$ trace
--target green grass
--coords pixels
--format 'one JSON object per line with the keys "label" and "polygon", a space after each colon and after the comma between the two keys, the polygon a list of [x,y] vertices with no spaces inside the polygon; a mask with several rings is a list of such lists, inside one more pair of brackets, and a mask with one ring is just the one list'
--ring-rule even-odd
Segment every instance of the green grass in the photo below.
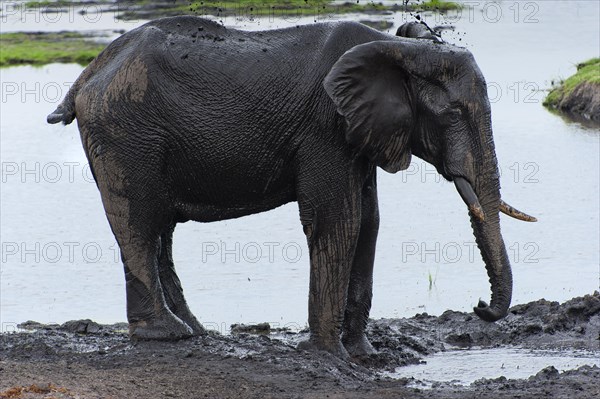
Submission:
{"label": "green grass", "polygon": [[40,1],[31,1],[25,2],[25,7],[30,8],[38,8],[52,6],[67,6],[73,4],[77,4],[80,2],[76,2],[69,0],[58,0],[54,1],[48,0],[44,0]]}
{"label": "green grass", "polygon": [[60,4],[59,2],[45,1],[27,1],[29,2],[25,2],[24,4],[26,8],[34,8],[43,7],[51,5],[56,5]]}
{"label": "green grass", "polygon": [[280,0],[276,1],[258,0],[235,0],[231,1],[197,1],[191,5],[183,5],[179,6],[179,10],[187,13],[191,12],[197,14],[213,14],[217,12],[222,14],[241,13],[245,15],[264,16],[271,15],[277,17],[300,15],[333,14],[352,12],[359,12],[383,10],[388,8],[378,4],[364,2],[364,4],[358,4],[355,2],[350,2],[342,4],[334,4],[330,1],[322,0]]}
{"label": "green grass", "polygon": [[[190,6],[179,6],[180,10],[184,12],[191,12],[203,14],[209,14],[219,9],[221,13],[229,13],[237,11],[250,12],[255,16],[265,15],[282,16],[298,14],[310,15],[321,14],[357,13],[377,11],[396,10],[402,10],[403,6],[385,6],[375,1],[350,1],[334,4],[330,1],[324,0],[280,0],[276,1],[260,0],[235,0],[231,1],[196,1]],[[411,10],[435,10],[443,12],[453,9],[461,9],[461,4],[443,0],[429,0],[424,2],[414,1],[407,6]]]}
{"label": "green grass", "polygon": [[416,7],[425,10],[435,10],[443,12],[451,10],[462,9],[462,4],[450,1],[438,0],[427,0]]}
{"label": "green grass", "polygon": [[572,93],[579,85],[586,83],[594,84],[600,86],[600,58],[594,58],[577,65],[577,71],[574,75],[563,81],[557,86],[552,89],[542,104],[547,107],[557,107],[561,100]]}
{"label": "green grass", "polygon": [[77,63],[85,65],[95,58],[100,51],[106,46],[86,39],[86,36],[73,32],[59,32],[57,33],[10,33],[0,34],[0,67],[4,67],[27,64],[30,65],[40,65],[57,62],[68,63]]}
{"label": "green grass", "polygon": [[[365,12],[408,9],[412,11],[427,10],[434,10],[445,12],[449,10],[463,8],[460,4],[452,1],[440,0],[412,0],[406,8],[400,0],[396,6],[384,6],[376,1],[355,0],[334,4],[329,0],[228,0],[220,1],[216,0],[194,1],[176,0],[176,2],[165,0],[154,1],[150,0],[131,0],[121,2],[126,6],[139,6],[141,9],[133,9],[125,12],[124,19],[135,18],[138,13],[151,12],[154,17],[179,14],[232,14],[241,12],[258,16],[270,15],[275,16],[313,15],[320,14],[336,14],[354,12],[358,13]],[[72,4],[78,5],[83,4],[82,0],[36,0],[26,2],[25,5],[30,8],[38,8],[51,6],[64,6]],[[109,0],[95,0],[96,3],[109,3]],[[152,8],[158,5],[162,6],[159,8]]]}
{"label": "green grass", "polygon": [[437,275],[439,270],[437,270],[435,276],[430,272],[432,271],[428,271],[428,277],[429,287],[429,291],[431,291],[432,290],[435,285],[436,287]]}

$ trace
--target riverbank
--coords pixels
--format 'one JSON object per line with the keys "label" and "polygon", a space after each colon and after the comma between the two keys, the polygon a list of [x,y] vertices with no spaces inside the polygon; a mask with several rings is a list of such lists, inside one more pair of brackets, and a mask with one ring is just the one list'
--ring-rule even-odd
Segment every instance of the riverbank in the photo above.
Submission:
{"label": "riverbank", "polygon": [[[239,334],[228,336],[213,334],[177,342],[129,342],[124,324],[104,326],[86,320],[51,326],[28,323],[21,327],[34,330],[0,335],[0,398],[73,398],[189,397],[248,398],[428,398],[476,398],[494,392],[495,398],[575,398],[598,398],[599,392],[600,367],[586,366],[563,372],[549,365],[530,377],[513,380],[504,378],[480,379],[468,386],[440,382],[425,390],[417,378],[389,378],[385,373],[399,366],[420,362],[425,356],[458,348],[467,351],[502,347],[554,349],[564,351],[585,349],[599,354],[600,319],[600,293],[596,293],[561,303],[541,300],[513,307],[505,320],[491,324],[480,321],[472,314],[449,311],[438,317],[422,314],[406,319],[384,319],[370,322],[367,334],[379,354],[349,362],[340,360],[326,353],[316,353],[295,350],[295,343],[306,337],[306,333],[276,332],[266,335]],[[479,364],[473,363],[463,367],[477,369]]]}
{"label": "riverbank", "polygon": [[108,10],[118,12],[117,18],[125,20],[144,19],[152,19],[169,16],[182,15],[207,15],[227,17],[232,16],[244,17],[248,18],[262,16],[268,16],[278,18],[283,18],[329,14],[357,13],[380,14],[400,11],[409,12],[432,11],[441,12],[462,9],[461,3],[447,0],[417,0],[399,1],[398,4],[387,5],[376,1],[352,1],[342,2],[326,0],[280,0],[276,1],[258,0],[226,0],[220,1],[158,0],[154,1],[140,0],[129,0],[121,1],[107,0],[75,1],[63,0],[35,0],[26,2],[25,6],[30,9],[38,9],[42,12],[64,12],[67,7],[96,7],[101,10]]}
{"label": "riverbank", "polygon": [[6,33],[0,34],[0,45],[3,49],[0,53],[0,67],[7,67],[21,65],[43,65],[56,62],[65,63],[76,63],[87,66],[107,44],[98,43],[95,35],[73,32],[60,32],[56,33],[36,32],[34,33]]}
{"label": "riverbank", "polygon": [[600,58],[595,58],[577,65],[577,72],[572,76],[561,82],[550,91],[543,104],[548,108],[577,116],[589,120],[600,123]]}

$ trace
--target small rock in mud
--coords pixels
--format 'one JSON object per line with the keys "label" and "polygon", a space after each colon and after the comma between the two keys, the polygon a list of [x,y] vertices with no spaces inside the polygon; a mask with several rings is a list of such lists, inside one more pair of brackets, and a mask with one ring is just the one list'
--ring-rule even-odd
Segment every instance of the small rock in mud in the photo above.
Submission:
{"label": "small rock in mud", "polygon": [[231,325],[231,334],[239,334],[243,333],[250,334],[268,334],[271,332],[270,323],[260,323],[258,324],[253,324],[249,325],[241,324],[235,324]]}
{"label": "small rock in mud", "polygon": [[58,324],[43,324],[35,321],[29,320],[28,321],[18,324],[17,327],[24,330],[28,330],[32,331],[35,330],[45,329],[47,330],[56,329],[60,327]]}
{"label": "small rock in mud", "polygon": [[461,333],[459,334],[449,334],[445,339],[446,342],[452,345],[454,345],[458,347],[468,347],[472,346],[474,341],[469,333]]}
{"label": "small rock in mud", "polygon": [[102,326],[95,322],[89,319],[82,320],[76,320],[68,321],[64,323],[60,326],[60,329],[66,331],[74,333],[83,334],[97,334],[102,330]]}
{"label": "small rock in mud", "polygon": [[538,380],[543,379],[557,379],[559,376],[559,372],[554,366],[550,366],[543,369],[534,376],[530,377],[530,379]]}

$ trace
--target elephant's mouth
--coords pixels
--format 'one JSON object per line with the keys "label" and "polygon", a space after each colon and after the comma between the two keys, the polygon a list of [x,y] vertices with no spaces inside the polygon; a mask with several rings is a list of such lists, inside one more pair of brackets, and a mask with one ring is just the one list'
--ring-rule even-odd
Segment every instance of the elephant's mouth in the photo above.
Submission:
{"label": "elephant's mouth", "polygon": [[[453,177],[453,181],[458,192],[470,211],[472,215],[482,222],[485,220],[485,214],[477,196],[471,184],[467,179],[460,177]],[[502,200],[500,200],[498,212],[499,211],[509,216],[522,221],[531,222],[537,222],[536,218],[518,210]]]}

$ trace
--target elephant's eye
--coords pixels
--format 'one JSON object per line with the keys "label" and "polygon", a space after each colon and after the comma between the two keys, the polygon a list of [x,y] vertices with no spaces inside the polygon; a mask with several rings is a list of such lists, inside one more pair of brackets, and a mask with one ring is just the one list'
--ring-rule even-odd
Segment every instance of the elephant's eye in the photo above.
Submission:
{"label": "elephant's eye", "polygon": [[448,111],[448,119],[452,124],[459,122],[462,116],[462,112],[460,109],[456,108]]}

